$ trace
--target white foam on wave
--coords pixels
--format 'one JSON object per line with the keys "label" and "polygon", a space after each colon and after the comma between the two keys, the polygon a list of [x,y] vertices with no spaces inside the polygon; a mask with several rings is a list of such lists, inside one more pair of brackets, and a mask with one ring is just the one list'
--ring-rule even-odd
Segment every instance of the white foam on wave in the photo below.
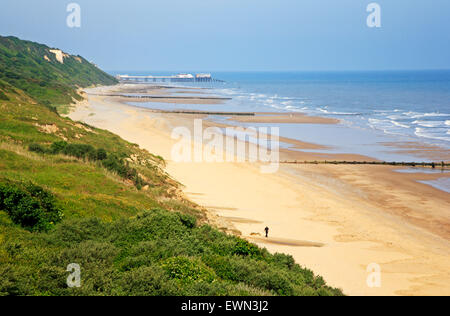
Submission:
{"label": "white foam on wave", "polygon": [[443,125],[443,121],[425,121],[415,120],[417,121],[413,121],[412,123],[423,127],[427,127],[432,128],[439,127]]}
{"label": "white foam on wave", "polygon": [[412,111],[403,113],[405,115],[411,118],[416,119],[427,117],[443,117],[450,116],[450,114],[434,112],[427,113],[423,113],[413,112]]}
{"label": "white foam on wave", "polygon": [[[450,141],[450,137],[442,136],[442,134],[438,134],[430,132],[430,130],[425,128],[416,128],[415,130],[415,134],[416,136],[425,138],[439,140]],[[448,130],[447,133],[448,135]]]}
{"label": "white foam on wave", "polygon": [[402,133],[398,133],[397,131],[399,130],[397,126],[390,120],[386,120],[370,118],[368,121],[369,122],[369,126],[373,129],[380,130],[384,132],[386,134],[398,135],[402,135]]}
{"label": "white foam on wave", "polygon": [[325,114],[332,115],[347,115],[351,116],[362,115],[362,113],[350,112],[341,112],[329,111],[325,109],[321,108],[317,108],[315,109]]}
{"label": "white foam on wave", "polygon": [[398,112],[398,110],[373,110],[373,112],[378,113],[387,113]]}
{"label": "white foam on wave", "polygon": [[277,95],[275,95],[269,98],[276,100],[296,100],[296,98],[288,97],[281,97],[276,94]]}
{"label": "white foam on wave", "polygon": [[403,120],[408,119],[410,118],[400,115],[390,115],[388,116],[387,117],[387,118],[394,121],[397,120]]}
{"label": "white foam on wave", "polygon": [[446,120],[445,125],[450,126],[450,120]]}
{"label": "white foam on wave", "polygon": [[394,120],[390,120],[392,121],[390,122],[396,126],[404,128],[410,128],[410,126],[405,124],[400,123]]}

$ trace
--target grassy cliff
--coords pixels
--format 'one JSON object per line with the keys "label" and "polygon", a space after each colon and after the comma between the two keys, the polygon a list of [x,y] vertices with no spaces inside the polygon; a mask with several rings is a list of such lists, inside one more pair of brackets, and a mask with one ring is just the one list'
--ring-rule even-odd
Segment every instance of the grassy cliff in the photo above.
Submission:
{"label": "grassy cliff", "polygon": [[[238,237],[226,234],[209,225],[203,209],[183,198],[176,183],[165,173],[163,159],[125,141],[112,133],[61,117],[48,106],[61,102],[70,102],[78,86],[115,83],[113,79],[82,59],[66,57],[63,64],[53,58],[46,46],[18,40],[14,38],[0,38],[0,83],[0,295],[342,295],[341,291],[327,286],[322,278],[295,263],[291,256],[280,254],[273,255]],[[81,266],[81,288],[69,288],[65,282],[69,274],[66,269],[71,262]]]}
{"label": "grassy cliff", "polygon": [[[96,84],[108,85],[117,83],[116,79],[107,74],[80,56],[73,56],[56,49],[49,48],[48,46],[28,41],[23,41],[15,37],[0,37],[0,80],[7,83],[23,91],[37,102],[49,105],[67,104],[72,102],[72,98],[79,100],[81,98],[76,92],[76,87],[84,87]],[[2,84],[0,81],[0,89],[2,89]],[[2,95],[0,91],[0,100]]]}

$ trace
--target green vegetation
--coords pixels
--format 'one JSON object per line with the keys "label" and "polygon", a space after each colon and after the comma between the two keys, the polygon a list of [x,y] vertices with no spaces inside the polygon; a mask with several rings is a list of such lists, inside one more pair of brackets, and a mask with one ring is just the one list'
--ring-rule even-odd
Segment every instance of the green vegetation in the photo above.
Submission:
{"label": "green vegetation", "polygon": [[[13,227],[16,238],[6,238],[0,247],[2,264],[0,268],[0,294],[35,295],[339,295],[339,291],[326,286],[322,278],[314,276],[312,272],[293,263],[292,257],[280,254],[271,255],[265,250],[259,249],[256,253],[244,255],[236,251],[242,242],[239,238],[227,235],[216,230],[207,225],[196,225],[192,227],[182,220],[186,215],[158,209],[154,209],[131,218],[125,218],[109,223],[92,218],[66,220],[48,233],[31,234]],[[69,289],[65,283],[68,274],[65,269],[69,263],[77,263],[81,266],[82,280],[81,288]],[[3,228],[11,226],[6,219],[0,217]]]}
{"label": "green vegetation", "polygon": [[[74,56],[68,55],[63,59],[63,63],[57,60],[56,56],[48,46],[28,41],[23,41],[14,37],[0,37],[0,79],[23,91],[39,103],[46,105],[60,105],[72,103],[72,98],[81,100],[81,98],[76,92],[76,87],[84,87],[96,84],[108,85],[117,83],[116,79],[97,68],[97,67],[80,56]],[[0,99],[4,100],[4,93],[0,93]],[[1,83],[0,90],[2,90]]]}
{"label": "green vegetation", "polygon": [[95,162],[100,162],[100,165],[104,167],[108,170],[116,173],[123,178],[133,181],[137,188],[140,189],[145,185],[150,185],[144,181],[135,168],[130,167],[128,161],[123,160],[126,157],[119,157],[113,153],[108,153],[103,148],[97,149],[90,145],[84,144],[70,144],[64,141],[53,142],[49,149],[39,144],[33,143],[29,145],[29,150],[33,152],[44,154],[61,154]]}
{"label": "green vegetation", "polygon": [[13,222],[23,227],[32,231],[47,231],[56,223],[61,221],[62,217],[62,212],[55,204],[55,199],[53,195],[42,188],[31,183],[26,184],[22,183],[15,183],[7,180],[0,184],[0,210],[4,210],[10,217]]}
{"label": "green vegetation", "polygon": [[[291,256],[270,253],[244,240],[209,226],[204,210],[179,194],[178,184],[163,171],[164,160],[109,132],[59,116],[51,107],[43,106],[39,94],[29,93],[35,89],[23,89],[20,79],[7,81],[0,80],[0,89],[6,97],[0,100],[0,295],[342,295],[341,291],[327,286],[322,278],[296,264]],[[81,288],[68,288],[66,268],[71,262],[81,265]],[[27,52],[10,45],[7,60],[18,68],[8,68],[11,73],[21,74],[23,67],[16,62]],[[71,86],[79,84],[76,73],[73,81],[55,80]],[[65,100],[62,90],[55,90],[56,99]],[[32,45],[11,40],[19,47]],[[30,72],[41,69],[30,65]],[[61,68],[62,77],[70,72]],[[24,81],[33,86],[39,83]]]}

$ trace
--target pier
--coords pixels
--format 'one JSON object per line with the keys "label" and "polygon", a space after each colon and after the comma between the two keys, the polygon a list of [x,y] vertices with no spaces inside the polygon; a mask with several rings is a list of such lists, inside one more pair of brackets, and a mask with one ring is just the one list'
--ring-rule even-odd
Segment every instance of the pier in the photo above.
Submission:
{"label": "pier", "polygon": [[225,81],[213,78],[211,74],[205,74],[196,74],[195,76],[191,74],[181,74],[165,76],[140,76],[120,75],[115,76],[120,82],[125,83],[137,83],[160,82],[223,82]]}

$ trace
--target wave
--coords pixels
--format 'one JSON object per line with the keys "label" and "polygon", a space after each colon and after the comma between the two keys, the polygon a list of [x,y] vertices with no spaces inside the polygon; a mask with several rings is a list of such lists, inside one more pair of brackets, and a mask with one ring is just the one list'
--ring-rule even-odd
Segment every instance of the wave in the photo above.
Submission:
{"label": "wave", "polygon": [[[415,130],[415,134],[416,136],[426,138],[439,140],[450,141],[450,137],[443,136],[440,134],[433,133],[428,130],[429,129],[420,128],[416,128]],[[448,132],[447,130],[447,134],[449,134]]]}
{"label": "wave", "polygon": [[331,105],[327,105],[327,101],[322,100],[322,104],[317,104],[318,100],[300,95],[293,95],[285,96],[281,93],[274,93],[271,91],[265,94],[260,91],[246,92],[240,88],[216,89],[221,94],[229,96],[236,100],[236,104],[244,109],[249,107],[253,110],[289,112],[301,112],[309,115],[328,116],[339,118],[343,124],[347,124],[355,127],[370,128],[381,132],[387,134],[403,137],[420,137],[424,142],[426,137],[426,139],[449,142],[450,140],[450,116],[445,108],[442,113],[437,109],[433,109],[428,112],[416,109],[401,108],[369,109],[358,105],[341,107],[333,101]]}
{"label": "wave", "polygon": [[399,112],[402,110],[397,109],[391,110],[387,110],[387,109],[385,110],[373,110],[373,112],[378,113],[390,113],[395,112]]}
{"label": "wave", "polygon": [[406,128],[410,128],[410,126],[405,124],[400,123],[394,120],[391,120],[390,122],[399,127]]}
{"label": "wave", "polygon": [[411,123],[424,127],[434,128],[439,127],[440,127],[444,124],[446,124],[442,121],[423,121],[417,120]]}
{"label": "wave", "polygon": [[325,109],[321,108],[317,108],[315,109],[325,114],[330,115],[341,115],[346,116],[344,115],[351,116],[356,116],[363,115],[363,113],[355,112],[341,112],[329,111]]}
{"label": "wave", "polygon": [[400,115],[391,115],[387,116],[388,119],[393,120],[401,120],[410,119],[410,118]]}
{"label": "wave", "polygon": [[399,130],[397,125],[393,122],[395,121],[370,118],[368,121],[369,123],[369,127],[373,128],[371,129],[381,130],[385,133],[388,134],[399,135],[403,135],[402,133],[396,132]]}
{"label": "wave", "polygon": [[403,114],[411,118],[415,119],[427,117],[444,117],[449,116],[450,118],[450,114],[434,112],[426,113],[411,112],[411,111],[409,112],[404,112]]}
{"label": "wave", "polygon": [[275,96],[270,97],[270,99],[284,101],[297,101],[308,100],[304,98],[287,97],[281,97],[277,95],[273,95]]}

